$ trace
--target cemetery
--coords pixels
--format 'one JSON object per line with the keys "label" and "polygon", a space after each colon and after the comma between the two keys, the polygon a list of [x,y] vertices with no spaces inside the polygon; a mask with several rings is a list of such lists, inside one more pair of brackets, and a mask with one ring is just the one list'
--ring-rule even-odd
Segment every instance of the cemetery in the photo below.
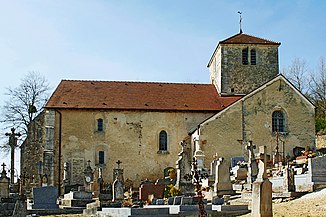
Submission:
{"label": "cemetery", "polygon": [[[215,154],[215,158],[210,164],[210,168],[203,168],[204,154],[196,150],[194,156],[189,148],[189,141],[185,140],[180,143],[181,148],[175,168],[170,167],[165,169],[157,180],[145,180],[138,186],[134,186],[130,180],[124,178],[123,162],[118,160],[113,171],[113,180],[104,180],[101,168],[93,169],[89,160],[81,174],[85,185],[74,185],[69,178],[69,165],[65,162],[63,186],[59,189],[45,184],[33,188],[32,192],[23,191],[28,183],[23,177],[13,184],[8,176],[8,170],[3,162],[0,179],[0,216],[38,216],[54,214],[82,214],[86,216],[192,216],[235,216],[249,213],[253,216],[272,216],[273,199],[291,199],[316,190],[326,186],[326,156],[317,153],[309,147],[303,148],[296,147],[293,151],[295,156],[291,159],[285,157],[277,151],[272,155],[266,152],[266,146],[257,146],[251,141],[247,143],[247,156],[225,159]],[[59,190],[63,192],[63,196],[60,196]]]}

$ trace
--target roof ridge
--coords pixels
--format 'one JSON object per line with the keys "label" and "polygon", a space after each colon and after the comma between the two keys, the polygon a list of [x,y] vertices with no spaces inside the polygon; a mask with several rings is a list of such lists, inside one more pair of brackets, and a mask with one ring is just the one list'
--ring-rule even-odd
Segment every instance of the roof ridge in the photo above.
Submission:
{"label": "roof ridge", "polygon": [[87,80],[69,79],[63,79],[60,81],[77,82],[97,82],[114,83],[133,83],[150,84],[169,84],[184,85],[182,84],[191,85],[211,85],[213,84],[207,83],[195,83],[177,82],[168,82],[150,81],[115,81],[97,80]]}
{"label": "roof ridge", "polygon": [[[223,40],[219,41],[219,44],[227,43],[230,40],[237,37],[238,36],[242,36],[240,35],[247,36],[261,40],[265,41],[269,43],[277,44],[281,44],[282,43],[278,42],[268,39],[256,36],[250,34],[242,33],[238,33],[234,35]],[[231,41],[230,43],[232,43]]]}

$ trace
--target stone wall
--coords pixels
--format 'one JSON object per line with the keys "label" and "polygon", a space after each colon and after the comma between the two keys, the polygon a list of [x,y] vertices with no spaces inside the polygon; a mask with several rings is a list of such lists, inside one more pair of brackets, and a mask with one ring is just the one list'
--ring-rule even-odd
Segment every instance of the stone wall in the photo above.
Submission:
{"label": "stone wall", "polygon": [[245,97],[216,115],[206,121],[200,125],[200,138],[202,145],[202,149],[206,156],[206,167],[209,168],[209,162],[213,161],[213,156],[216,152],[220,157],[224,157],[228,160],[232,157],[237,156],[241,156],[246,152],[241,144],[241,140],[247,141],[251,140],[256,146],[267,145],[267,153],[271,154],[273,149],[275,151],[277,135],[272,132],[272,115],[273,111],[280,110],[284,112],[286,116],[286,133],[278,134],[280,149],[282,153],[282,141],[284,141],[285,156],[288,155],[292,156],[292,149],[296,146],[306,147],[307,145],[314,146],[315,136],[314,107],[285,80],[282,76],[278,76],[277,78],[268,83],[263,87]]}
{"label": "stone wall", "polygon": [[[273,78],[279,73],[278,56],[278,45],[253,45],[220,45],[217,51],[212,63],[209,68],[210,72],[211,82],[217,86],[217,90],[221,93],[228,94],[247,94]],[[242,50],[248,47],[249,53],[249,65],[242,65]],[[256,54],[256,64],[251,66],[250,59],[250,50],[255,48]]]}
{"label": "stone wall", "polygon": [[[124,178],[132,180],[137,186],[141,180],[162,178],[164,168],[169,167],[174,167],[181,147],[177,144],[188,134],[188,131],[207,118],[213,115],[213,113],[165,112],[135,111],[110,111],[88,110],[61,110],[61,137],[59,136],[60,122],[59,114],[56,113],[55,139],[57,150],[61,139],[61,177],[63,177],[63,162],[70,162],[73,180],[77,178],[82,182],[80,173],[89,159],[91,162],[91,166],[94,170],[98,166],[103,167],[103,178],[105,182],[112,182],[112,170],[117,167],[116,161],[122,161],[121,165],[124,170]],[[159,152],[159,134],[161,130],[166,130],[168,137],[168,152]],[[98,155],[99,151],[104,151],[104,164],[99,166],[99,159]],[[97,119],[103,119],[103,131],[97,131]],[[81,162],[81,159],[83,163],[77,164],[73,162]],[[59,159],[56,155],[55,159]]]}
{"label": "stone wall", "polygon": [[316,138],[316,148],[318,149],[322,148],[326,148],[326,135],[317,135]]}

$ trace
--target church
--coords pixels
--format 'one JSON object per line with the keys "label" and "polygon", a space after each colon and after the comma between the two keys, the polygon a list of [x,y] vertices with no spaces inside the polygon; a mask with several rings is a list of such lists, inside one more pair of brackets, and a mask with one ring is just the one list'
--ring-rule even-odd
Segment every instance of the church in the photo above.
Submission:
{"label": "church", "polygon": [[[175,167],[181,147],[179,143],[187,138],[190,142],[193,156],[201,162],[203,168],[209,168],[210,163],[217,155],[228,160],[245,155],[245,147],[249,141],[257,145],[266,145],[269,155],[275,153],[276,147],[283,158],[293,156],[293,147],[315,146],[315,106],[283,76],[279,74],[278,51],[280,43],[242,33],[240,33],[219,42],[208,63],[210,84],[182,83],[143,82],[92,81],[76,80],[62,80],[48,101],[40,118],[43,127],[41,150],[37,152],[39,160],[38,164],[21,170],[30,174],[41,173],[47,177],[47,184],[61,187],[66,181],[71,185],[83,184],[85,179],[84,171],[88,164],[94,170],[101,169],[104,182],[113,182],[113,169],[117,167],[116,162],[122,162],[120,166],[124,169],[124,178],[129,180],[136,186],[146,179],[155,180],[163,177],[164,168]],[[22,166],[29,159],[28,155],[31,151],[22,151]],[[27,145],[23,149],[33,149]]]}

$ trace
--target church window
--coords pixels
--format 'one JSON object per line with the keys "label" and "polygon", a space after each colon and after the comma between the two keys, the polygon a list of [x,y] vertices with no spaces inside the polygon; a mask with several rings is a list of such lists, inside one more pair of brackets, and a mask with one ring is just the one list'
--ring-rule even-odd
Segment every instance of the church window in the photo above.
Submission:
{"label": "church window", "polygon": [[253,48],[250,52],[251,65],[256,65],[256,50],[254,49]]}
{"label": "church window", "polygon": [[98,155],[99,163],[100,164],[104,164],[104,151],[99,151]]}
{"label": "church window", "polygon": [[244,48],[242,51],[242,64],[244,65],[248,65],[248,48]]}
{"label": "church window", "polygon": [[167,135],[166,131],[162,130],[159,134],[159,150],[162,151],[167,151]]}
{"label": "church window", "polygon": [[97,122],[97,131],[103,131],[103,119],[98,119]]}
{"label": "church window", "polygon": [[284,113],[280,111],[274,111],[272,115],[272,132],[285,132],[285,120]]}

